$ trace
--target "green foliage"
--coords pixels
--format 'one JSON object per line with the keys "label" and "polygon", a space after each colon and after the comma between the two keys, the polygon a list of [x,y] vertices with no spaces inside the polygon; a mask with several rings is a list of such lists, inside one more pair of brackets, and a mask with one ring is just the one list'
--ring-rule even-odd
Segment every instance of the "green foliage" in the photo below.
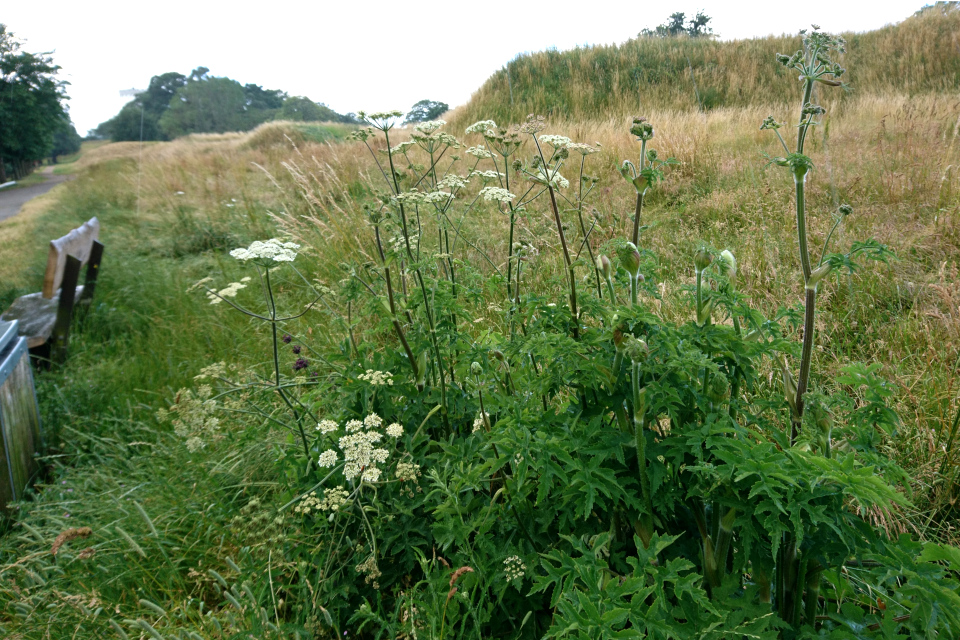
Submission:
{"label": "green foliage", "polygon": [[687,21],[685,12],[675,12],[663,23],[652,30],[647,28],[643,29],[638,35],[642,37],[657,37],[661,38],[687,36],[692,38],[707,37],[714,37],[713,29],[707,25],[713,19],[700,10],[695,16]]}
{"label": "green foliage", "polygon": [[[304,569],[284,576],[288,590],[311,588],[312,610],[295,614],[290,623],[312,619],[334,636],[356,628],[372,638],[422,634],[428,637],[598,638],[845,637],[892,637],[916,631],[947,636],[960,634],[960,586],[951,567],[956,549],[891,539],[869,520],[910,506],[897,487],[905,473],[882,454],[898,422],[888,404],[893,390],[871,363],[846,367],[833,385],[807,393],[814,312],[807,306],[802,350],[790,339],[795,312],[766,318],[738,293],[734,253],[703,248],[692,258],[696,283],[678,303],[687,305],[690,321],[669,321],[650,304],[658,293],[655,257],[642,251],[641,196],[667,179],[671,165],[649,148],[655,128],[640,117],[630,127],[640,142],[640,164],[624,163],[620,172],[640,198],[631,222],[638,245],[623,238],[590,250],[591,261],[578,259],[573,238],[591,245],[582,217],[596,181],[585,172],[594,148],[545,131],[546,121],[536,116],[508,130],[487,119],[466,129],[484,142],[468,148],[466,164],[454,151],[467,146],[434,122],[417,124],[409,142],[390,143],[398,112],[361,114],[369,126],[351,136],[365,144],[382,135],[384,192],[367,205],[375,260],[346,260],[338,286],[318,288],[293,265],[299,245],[272,240],[230,253],[257,270],[264,298],[249,298],[242,281],[206,293],[267,324],[272,364],[247,379],[218,364],[205,400],[182,390],[170,412],[189,448],[206,435],[214,400],[242,395],[244,410],[269,418],[288,433],[286,510],[292,511],[312,545],[289,549],[286,560]],[[331,330],[343,332],[339,348],[305,355],[302,337],[279,338],[296,315],[274,294],[279,277],[290,283],[284,290],[326,306]],[[462,231],[462,222],[479,206],[495,207],[511,224],[505,271]],[[539,208],[558,256],[552,275],[530,277],[539,266],[532,234],[517,223]],[[816,268],[852,267],[853,255],[886,256],[884,247],[868,241]],[[781,161],[802,184],[814,165],[800,150]],[[801,353],[800,388],[785,367],[782,388],[767,372]],[[826,63],[828,37],[816,31],[807,38],[811,61]],[[817,116],[805,103],[800,137]],[[371,318],[358,333],[351,317]],[[816,293],[815,269],[805,285]]]}
{"label": "green foliage", "polygon": [[449,110],[449,106],[445,103],[431,100],[421,100],[413,105],[407,113],[405,119],[405,124],[424,122],[435,120]]}
{"label": "green foliage", "polygon": [[232,79],[208,76],[205,71],[198,74],[196,69],[184,86],[180,88],[171,100],[168,108],[159,119],[159,126],[167,137],[174,138],[191,133],[239,131],[246,128],[243,121],[246,98],[242,85]]}
{"label": "green foliage", "polygon": [[6,25],[0,24],[0,182],[5,182],[10,174],[15,180],[26,176],[32,169],[34,163],[48,156],[53,147],[55,134],[69,121],[62,103],[66,98],[64,91],[66,83],[57,79],[58,68],[47,53],[33,54],[22,50],[21,44],[7,29]]}
{"label": "green foliage", "polygon": [[60,127],[55,131],[53,142],[53,147],[50,153],[55,164],[58,156],[74,154],[80,151],[81,147],[82,139],[77,132],[74,126],[68,122],[62,122]]}
{"label": "green foliage", "polygon": [[250,130],[265,122],[280,119],[307,122],[356,122],[351,115],[341,115],[321,103],[316,103],[305,97],[291,96],[280,90],[269,90],[255,84],[242,85],[233,79],[211,76],[208,68],[199,67],[186,76],[173,71],[152,78],[148,89],[125,105],[117,115],[101,124],[90,134],[115,141],[132,140],[142,140],[167,140],[192,133],[206,133]]}

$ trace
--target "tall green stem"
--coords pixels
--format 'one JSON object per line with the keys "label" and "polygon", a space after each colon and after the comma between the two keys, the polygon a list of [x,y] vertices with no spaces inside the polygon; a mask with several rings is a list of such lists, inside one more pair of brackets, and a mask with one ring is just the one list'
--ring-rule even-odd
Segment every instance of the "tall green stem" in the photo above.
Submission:
{"label": "tall green stem", "polygon": [[802,418],[804,409],[803,398],[808,386],[811,364],[815,330],[816,302],[817,292],[816,287],[806,289],[805,302],[804,329],[800,367],[797,384],[796,400],[797,414],[793,422],[791,438],[791,445],[795,442],[800,419]]}
{"label": "tall green stem", "polygon": [[561,242],[565,263],[568,271],[569,285],[570,289],[569,302],[571,312],[573,319],[573,337],[579,340],[579,320],[576,285],[574,266],[572,262],[567,244],[557,203],[555,193],[552,186],[548,185],[548,189],[558,231]]}
{"label": "tall green stem", "polygon": [[644,509],[644,513],[640,513],[638,532],[645,547],[649,548],[653,533],[653,512],[651,492],[651,486],[647,470],[645,447],[645,416],[646,412],[645,389],[640,390],[640,365],[639,361],[632,361],[632,387],[635,437],[637,450],[639,478]]}
{"label": "tall green stem", "polygon": [[279,347],[276,306],[270,279],[270,269],[265,268],[265,280],[270,308],[270,320],[272,331],[272,340],[275,374],[276,391],[292,413],[300,434],[308,466],[311,461],[307,437],[302,424],[302,417],[290,401],[281,385],[279,362]]}

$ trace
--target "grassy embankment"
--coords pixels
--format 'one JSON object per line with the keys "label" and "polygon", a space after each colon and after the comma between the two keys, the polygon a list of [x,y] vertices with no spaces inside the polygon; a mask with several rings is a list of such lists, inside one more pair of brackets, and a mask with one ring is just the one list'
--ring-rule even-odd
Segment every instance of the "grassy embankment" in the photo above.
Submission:
{"label": "grassy embankment", "polygon": [[[50,237],[95,213],[103,219],[107,250],[97,309],[77,337],[66,372],[40,376],[45,422],[57,435],[49,462],[55,474],[2,543],[5,610],[5,631],[38,638],[54,623],[89,638],[103,632],[109,619],[146,619],[159,627],[200,629],[196,600],[219,606],[208,567],[237,578],[226,559],[254,535],[234,518],[253,493],[268,501],[277,479],[269,474],[271,451],[261,443],[237,442],[226,459],[190,454],[152,419],[152,412],[208,363],[258,351],[250,325],[184,289],[211,273],[224,282],[235,273],[221,251],[274,234],[277,222],[310,246],[310,273],[330,283],[341,277],[337,262],[359,251],[373,255],[360,204],[375,169],[359,144],[325,146],[298,139],[295,150],[278,127],[268,127],[247,137],[207,135],[145,149],[141,219],[135,218],[135,144],[108,145],[80,161],[83,173],[51,208],[23,225],[16,238]],[[836,204],[848,201],[856,210],[842,230],[838,246],[871,236],[889,244],[899,258],[889,266],[871,267],[823,287],[818,384],[830,385],[830,372],[851,361],[881,362],[884,376],[896,383],[903,427],[887,449],[913,473],[916,509],[889,525],[956,541],[957,459],[946,446],[958,393],[955,365],[960,344],[956,255],[960,238],[957,101],[928,82],[925,94],[909,96],[914,86],[881,84],[871,92],[869,61],[896,59],[891,53],[918,24],[931,29],[925,41],[935,42],[941,23],[910,22],[851,43],[851,54],[864,57],[850,81],[862,90],[827,103],[828,118],[810,148],[817,167],[807,189],[814,239],[825,236]],[[798,302],[801,296],[790,202],[793,184],[780,171],[765,168],[761,151],[777,154],[773,141],[756,129],[763,116],[792,117],[776,99],[756,101],[772,107],[729,106],[700,113],[671,101],[667,82],[662,103],[649,98],[644,111],[658,130],[652,147],[683,162],[647,202],[644,246],[659,255],[663,314],[677,319],[692,312],[677,288],[692,278],[692,255],[702,242],[737,253],[745,291],[766,313]],[[596,245],[622,232],[633,204],[614,167],[639,153],[621,116],[637,109],[632,96],[615,105],[585,105],[551,121],[548,131],[603,145],[603,153],[590,157],[588,171],[603,180],[594,203],[600,217],[593,237]],[[539,246],[543,259],[527,276],[561,287],[562,276],[550,220],[530,216],[521,227],[522,238]],[[505,220],[488,213],[467,222],[480,248],[501,261],[505,257]],[[517,119],[481,90],[479,98],[454,116],[459,126],[484,117]],[[33,268],[0,293],[2,303],[35,285],[43,265],[43,245],[38,243],[23,263]],[[71,526],[92,526],[94,535],[51,558],[49,548],[57,534]],[[788,48],[777,41],[757,46],[757,65],[774,68],[767,49]],[[747,44],[656,44],[716,48],[717,55]],[[343,337],[316,329],[318,349]],[[541,107],[531,99],[516,108],[520,117]],[[796,93],[792,82],[785,78],[776,98]],[[860,42],[873,43],[870,55],[856,53]],[[159,604],[167,613],[161,616],[140,599]],[[259,590],[269,576],[249,576]],[[91,558],[79,557],[84,546],[97,550]]]}
{"label": "grassy embankment", "polygon": [[[79,178],[30,203],[21,214],[0,226],[0,305],[40,286],[48,241],[94,215],[100,217],[106,250],[94,308],[72,337],[70,359],[62,371],[36,374],[48,451],[44,461],[50,473],[32,500],[19,505],[2,540],[3,606],[0,622],[3,637],[66,637],[105,637],[109,620],[152,616],[139,602],[140,598],[169,606],[212,591],[207,567],[231,576],[226,560],[248,536],[250,523],[232,521],[251,497],[277,483],[263,470],[271,468],[271,449],[260,442],[239,443],[233,457],[227,460],[188,454],[174,434],[158,428],[153,414],[183,386],[191,386],[199,366],[257,351],[249,323],[211,306],[202,294],[185,292],[194,281],[235,267],[221,251],[276,233],[269,212],[279,207],[265,175],[250,162],[276,167],[290,146],[280,152],[277,142],[304,141],[300,128],[273,125],[248,135],[200,136],[145,148],[141,215],[136,216],[137,143],[109,145],[83,154]],[[55,537],[69,528],[91,526],[93,535],[65,546],[55,558],[49,553]],[[185,628],[203,628],[196,620]]]}

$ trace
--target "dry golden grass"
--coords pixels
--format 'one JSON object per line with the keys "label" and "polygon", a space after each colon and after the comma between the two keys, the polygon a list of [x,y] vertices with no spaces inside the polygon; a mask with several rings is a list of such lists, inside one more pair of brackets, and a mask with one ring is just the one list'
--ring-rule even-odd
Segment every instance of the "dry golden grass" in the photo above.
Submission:
{"label": "dry golden grass", "polygon": [[[890,451],[915,474],[921,502],[957,499],[936,471],[943,458],[944,431],[952,420],[960,385],[954,367],[960,353],[960,291],[956,286],[960,240],[960,144],[960,101],[953,96],[861,95],[833,103],[827,95],[828,116],[807,147],[816,167],[807,189],[812,247],[819,247],[832,222],[832,211],[843,201],[856,209],[835,238],[835,250],[847,249],[853,240],[876,238],[898,254],[891,265],[873,265],[822,288],[817,380],[828,386],[838,368],[854,361],[882,362],[885,374],[901,388],[897,406],[905,424]],[[361,207],[384,182],[363,143],[317,143],[302,139],[289,125],[273,125],[244,135],[198,136],[144,147],[139,228],[177,223],[187,230],[201,228],[239,246],[243,238],[232,236],[238,215],[263,236],[275,236],[277,225],[304,243],[311,276],[332,284],[344,276],[339,263],[375,262],[372,235]],[[692,310],[682,290],[692,280],[692,255],[701,244],[734,251],[740,263],[742,290],[767,314],[799,302],[802,293],[796,250],[792,181],[779,168],[767,168],[763,153],[778,154],[774,138],[757,129],[768,108],[720,108],[709,112],[669,110],[647,112],[657,131],[652,147],[680,161],[645,207],[645,222],[651,225],[640,243],[658,256],[661,301],[650,300],[667,318],[688,318]],[[588,159],[587,172],[602,179],[589,204],[600,216],[590,241],[597,252],[609,239],[623,236],[633,210],[633,193],[615,171],[620,162],[640,153],[623,118],[597,120],[551,120],[547,131],[602,145],[602,152]],[[555,287],[559,298],[563,280],[556,231],[551,220],[536,203],[519,226],[519,238],[540,246],[541,260],[527,272],[528,283]],[[465,247],[462,257],[481,271],[491,271],[480,250],[501,266],[506,256],[507,219],[489,208],[472,213],[464,224],[464,234],[478,249]],[[137,181],[137,144],[122,143],[99,148],[83,160],[89,166],[108,166],[118,172],[127,192],[109,196],[125,206],[134,204]],[[780,119],[795,119],[785,106],[772,112]],[[395,129],[392,145],[408,134]],[[585,264],[578,272],[587,277],[592,270]],[[574,168],[564,172],[574,182]]]}
{"label": "dry golden grass", "polygon": [[[801,43],[796,35],[742,40],[724,41],[678,38],[639,38],[620,45],[585,47],[563,52],[549,51],[520,56],[489,78],[475,93],[470,102],[453,113],[453,122],[464,126],[486,117],[505,122],[518,121],[533,112],[555,118],[590,119],[601,113],[621,117],[663,109],[689,109],[781,104],[794,101],[796,75],[775,64],[775,53],[791,54]],[[840,60],[851,72],[843,78],[859,91],[911,94],[956,92],[960,85],[960,58],[955,54],[960,43],[960,11],[950,5],[922,12],[896,25],[865,33],[846,33],[848,53]]]}

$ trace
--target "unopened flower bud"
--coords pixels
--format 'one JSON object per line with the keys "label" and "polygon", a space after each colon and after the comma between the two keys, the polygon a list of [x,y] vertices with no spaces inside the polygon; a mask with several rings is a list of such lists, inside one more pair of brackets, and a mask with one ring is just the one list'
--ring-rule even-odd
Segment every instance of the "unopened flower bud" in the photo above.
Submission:
{"label": "unopened flower bud", "polygon": [[635,117],[632,122],[630,130],[630,133],[636,136],[641,140],[651,140],[654,136],[654,132],[652,124],[649,123],[645,117]]}
{"label": "unopened flower bud", "polygon": [[848,204],[841,204],[838,210],[841,216],[845,217],[849,215],[853,212],[853,207]]}
{"label": "unopened flower bud", "polygon": [[617,327],[613,333],[613,340],[615,347],[618,352],[622,352],[626,345],[626,340],[628,336],[624,332],[623,327]]}
{"label": "unopened flower bud", "polygon": [[701,272],[711,265],[712,261],[712,256],[703,247],[695,254],[694,263],[697,271]]}
{"label": "unopened flower bud", "polygon": [[608,257],[604,255],[600,255],[597,259],[597,262],[596,262],[598,270],[603,274],[604,279],[609,279],[612,274],[612,267],[611,262]]}
{"label": "unopened flower bud", "polygon": [[503,361],[504,360],[504,356],[503,352],[497,349],[495,349],[490,352],[490,355],[499,361]]}
{"label": "unopened flower bud", "polygon": [[737,273],[737,262],[735,257],[732,252],[728,250],[723,250],[720,255],[720,262],[722,266],[722,271],[724,275],[731,283],[735,280]]}
{"label": "unopened flower bud", "polygon": [[634,363],[641,363],[646,360],[649,350],[647,343],[641,339],[631,337],[627,339],[626,348],[626,353]]}
{"label": "unopened flower bud", "polygon": [[483,372],[482,366],[477,362],[471,362],[471,373],[476,376],[480,376]]}
{"label": "unopened flower bud", "polygon": [[618,250],[618,256],[623,266],[632,278],[636,278],[640,267],[640,255],[636,246],[632,242],[628,242]]}
{"label": "unopened flower bud", "polygon": [[519,172],[521,169],[523,165],[522,161],[518,158],[517,158],[512,161],[512,166],[515,172]]}
{"label": "unopened flower bud", "polygon": [[724,402],[727,398],[729,393],[730,387],[729,383],[726,377],[722,375],[713,375],[711,379],[707,392],[708,397],[712,403],[717,404]]}

